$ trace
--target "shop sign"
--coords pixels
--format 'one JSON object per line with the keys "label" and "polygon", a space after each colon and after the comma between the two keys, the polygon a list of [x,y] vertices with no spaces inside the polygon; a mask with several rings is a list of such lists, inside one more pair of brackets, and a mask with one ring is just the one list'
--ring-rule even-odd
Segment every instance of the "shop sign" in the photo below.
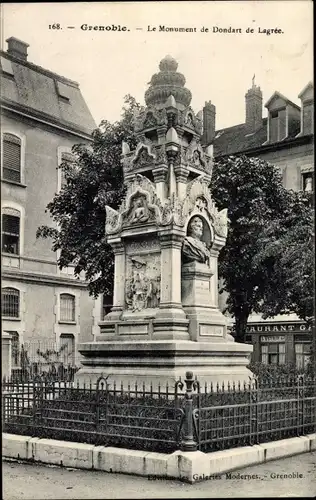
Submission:
{"label": "shop sign", "polygon": [[262,324],[255,324],[246,326],[246,333],[275,333],[292,332],[296,331],[297,332],[310,332],[310,328],[308,328],[306,324],[299,324],[295,323],[291,324],[266,324],[260,323]]}
{"label": "shop sign", "polygon": [[260,341],[263,343],[270,343],[274,342],[281,343],[285,342],[285,336],[274,336],[270,335],[272,336],[260,336]]}

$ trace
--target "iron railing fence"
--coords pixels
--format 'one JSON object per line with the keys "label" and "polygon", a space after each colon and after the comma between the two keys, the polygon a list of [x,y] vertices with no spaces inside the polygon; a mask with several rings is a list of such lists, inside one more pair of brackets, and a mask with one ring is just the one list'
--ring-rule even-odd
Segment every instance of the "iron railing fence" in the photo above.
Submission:
{"label": "iron railing fence", "polygon": [[31,382],[22,384],[11,381],[3,381],[2,409],[3,427],[5,432],[109,446],[164,452],[171,452],[179,448],[185,451],[199,450],[207,452],[254,444],[308,434],[316,431],[316,381],[314,377],[298,376],[295,380],[291,376],[284,385],[277,383],[275,387],[268,385],[261,386],[255,378],[244,384],[228,384],[224,385],[201,384],[193,376],[192,372],[187,372],[184,381],[179,380],[173,387],[168,386],[120,385],[110,383],[101,376],[95,386],[88,385],[80,387],[72,382],[48,381],[38,376]]}
{"label": "iron railing fence", "polygon": [[194,404],[192,415],[196,441],[198,449],[205,452],[220,450],[241,446],[251,445],[316,432],[316,379],[300,376],[295,381],[292,377],[283,385],[277,383],[275,387],[268,385],[259,386],[257,379],[253,379],[250,383],[243,386],[237,385],[224,388],[204,386],[203,391],[199,385],[193,398]]}
{"label": "iron railing fence", "polygon": [[152,384],[148,387],[136,383],[133,387],[114,384],[110,386],[104,377],[100,377],[95,388],[91,384],[80,387],[72,383],[55,382],[49,383],[38,376],[32,383],[20,384],[3,382],[2,413],[4,432],[95,444],[156,451],[173,451],[178,447],[181,418],[184,394],[179,393],[176,387],[170,389],[167,384],[163,389],[160,385],[155,389]]}

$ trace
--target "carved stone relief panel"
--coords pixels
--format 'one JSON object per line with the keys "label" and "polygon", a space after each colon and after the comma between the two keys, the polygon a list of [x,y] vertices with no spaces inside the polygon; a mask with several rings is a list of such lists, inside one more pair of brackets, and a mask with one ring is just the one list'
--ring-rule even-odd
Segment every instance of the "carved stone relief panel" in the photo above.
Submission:
{"label": "carved stone relief panel", "polygon": [[160,299],[160,281],[161,277],[160,272],[160,253],[149,253],[145,254],[139,254],[129,255],[126,266],[125,297],[126,308],[133,312],[141,311],[148,308],[155,308],[159,307]]}

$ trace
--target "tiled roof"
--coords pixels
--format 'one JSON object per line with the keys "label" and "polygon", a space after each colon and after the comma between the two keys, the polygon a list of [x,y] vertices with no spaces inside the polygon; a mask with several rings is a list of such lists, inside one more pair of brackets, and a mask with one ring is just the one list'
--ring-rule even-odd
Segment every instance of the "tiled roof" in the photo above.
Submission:
{"label": "tiled roof", "polygon": [[[78,128],[86,133],[90,133],[96,128],[96,124],[82,95],[77,83],[62,77],[28,62],[22,62],[5,52],[1,52],[1,57],[11,61],[13,75],[9,76],[1,73],[1,96],[7,101],[30,108],[37,112],[41,112],[63,122],[67,122]],[[68,99],[60,98],[58,93],[58,84],[63,89],[59,92],[65,93]]]}
{"label": "tiled roof", "polygon": [[[242,124],[226,128],[216,131],[213,145],[214,147],[214,156],[232,155],[233,154],[241,153],[248,150],[259,148],[267,141],[267,118],[263,118],[262,123],[262,127],[258,129],[255,133],[251,134],[247,131],[246,124]],[[287,143],[295,138],[300,131],[300,124],[296,122],[290,121],[289,126],[289,132],[288,136],[284,141],[280,141],[274,144]]]}
{"label": "tiled roof", "polygon": [[267,139],[267,118],[264,118],[262,122],[262,127],[258,129],[255,133],[249,134],[246,128],[246,124],[237,125],[216,131],[214,142],[214,155],[216,156],[227,155],[237,153],[253,148],[260,147]]}

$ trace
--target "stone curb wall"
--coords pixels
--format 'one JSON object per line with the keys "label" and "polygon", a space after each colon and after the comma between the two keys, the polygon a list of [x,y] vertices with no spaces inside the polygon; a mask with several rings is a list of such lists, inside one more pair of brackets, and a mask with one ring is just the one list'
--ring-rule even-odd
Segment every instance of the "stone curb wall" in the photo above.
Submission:
{"label": "stone curb wall", "polygon": [[86,444],[3,433],[2,458],[11,458],[82,469],[91,469],[115,473],[135,474],[136,475],[178,479],[191,483],[209,479],[213,476],[248,466],[262,463],[281,458],[316,450],[316,433],[300,437],[296,437],[277,441],[209,453],[204,453],[200,451],[190,452],[177,451],[171,454],[167,454],[102,446],[97,446]]}

